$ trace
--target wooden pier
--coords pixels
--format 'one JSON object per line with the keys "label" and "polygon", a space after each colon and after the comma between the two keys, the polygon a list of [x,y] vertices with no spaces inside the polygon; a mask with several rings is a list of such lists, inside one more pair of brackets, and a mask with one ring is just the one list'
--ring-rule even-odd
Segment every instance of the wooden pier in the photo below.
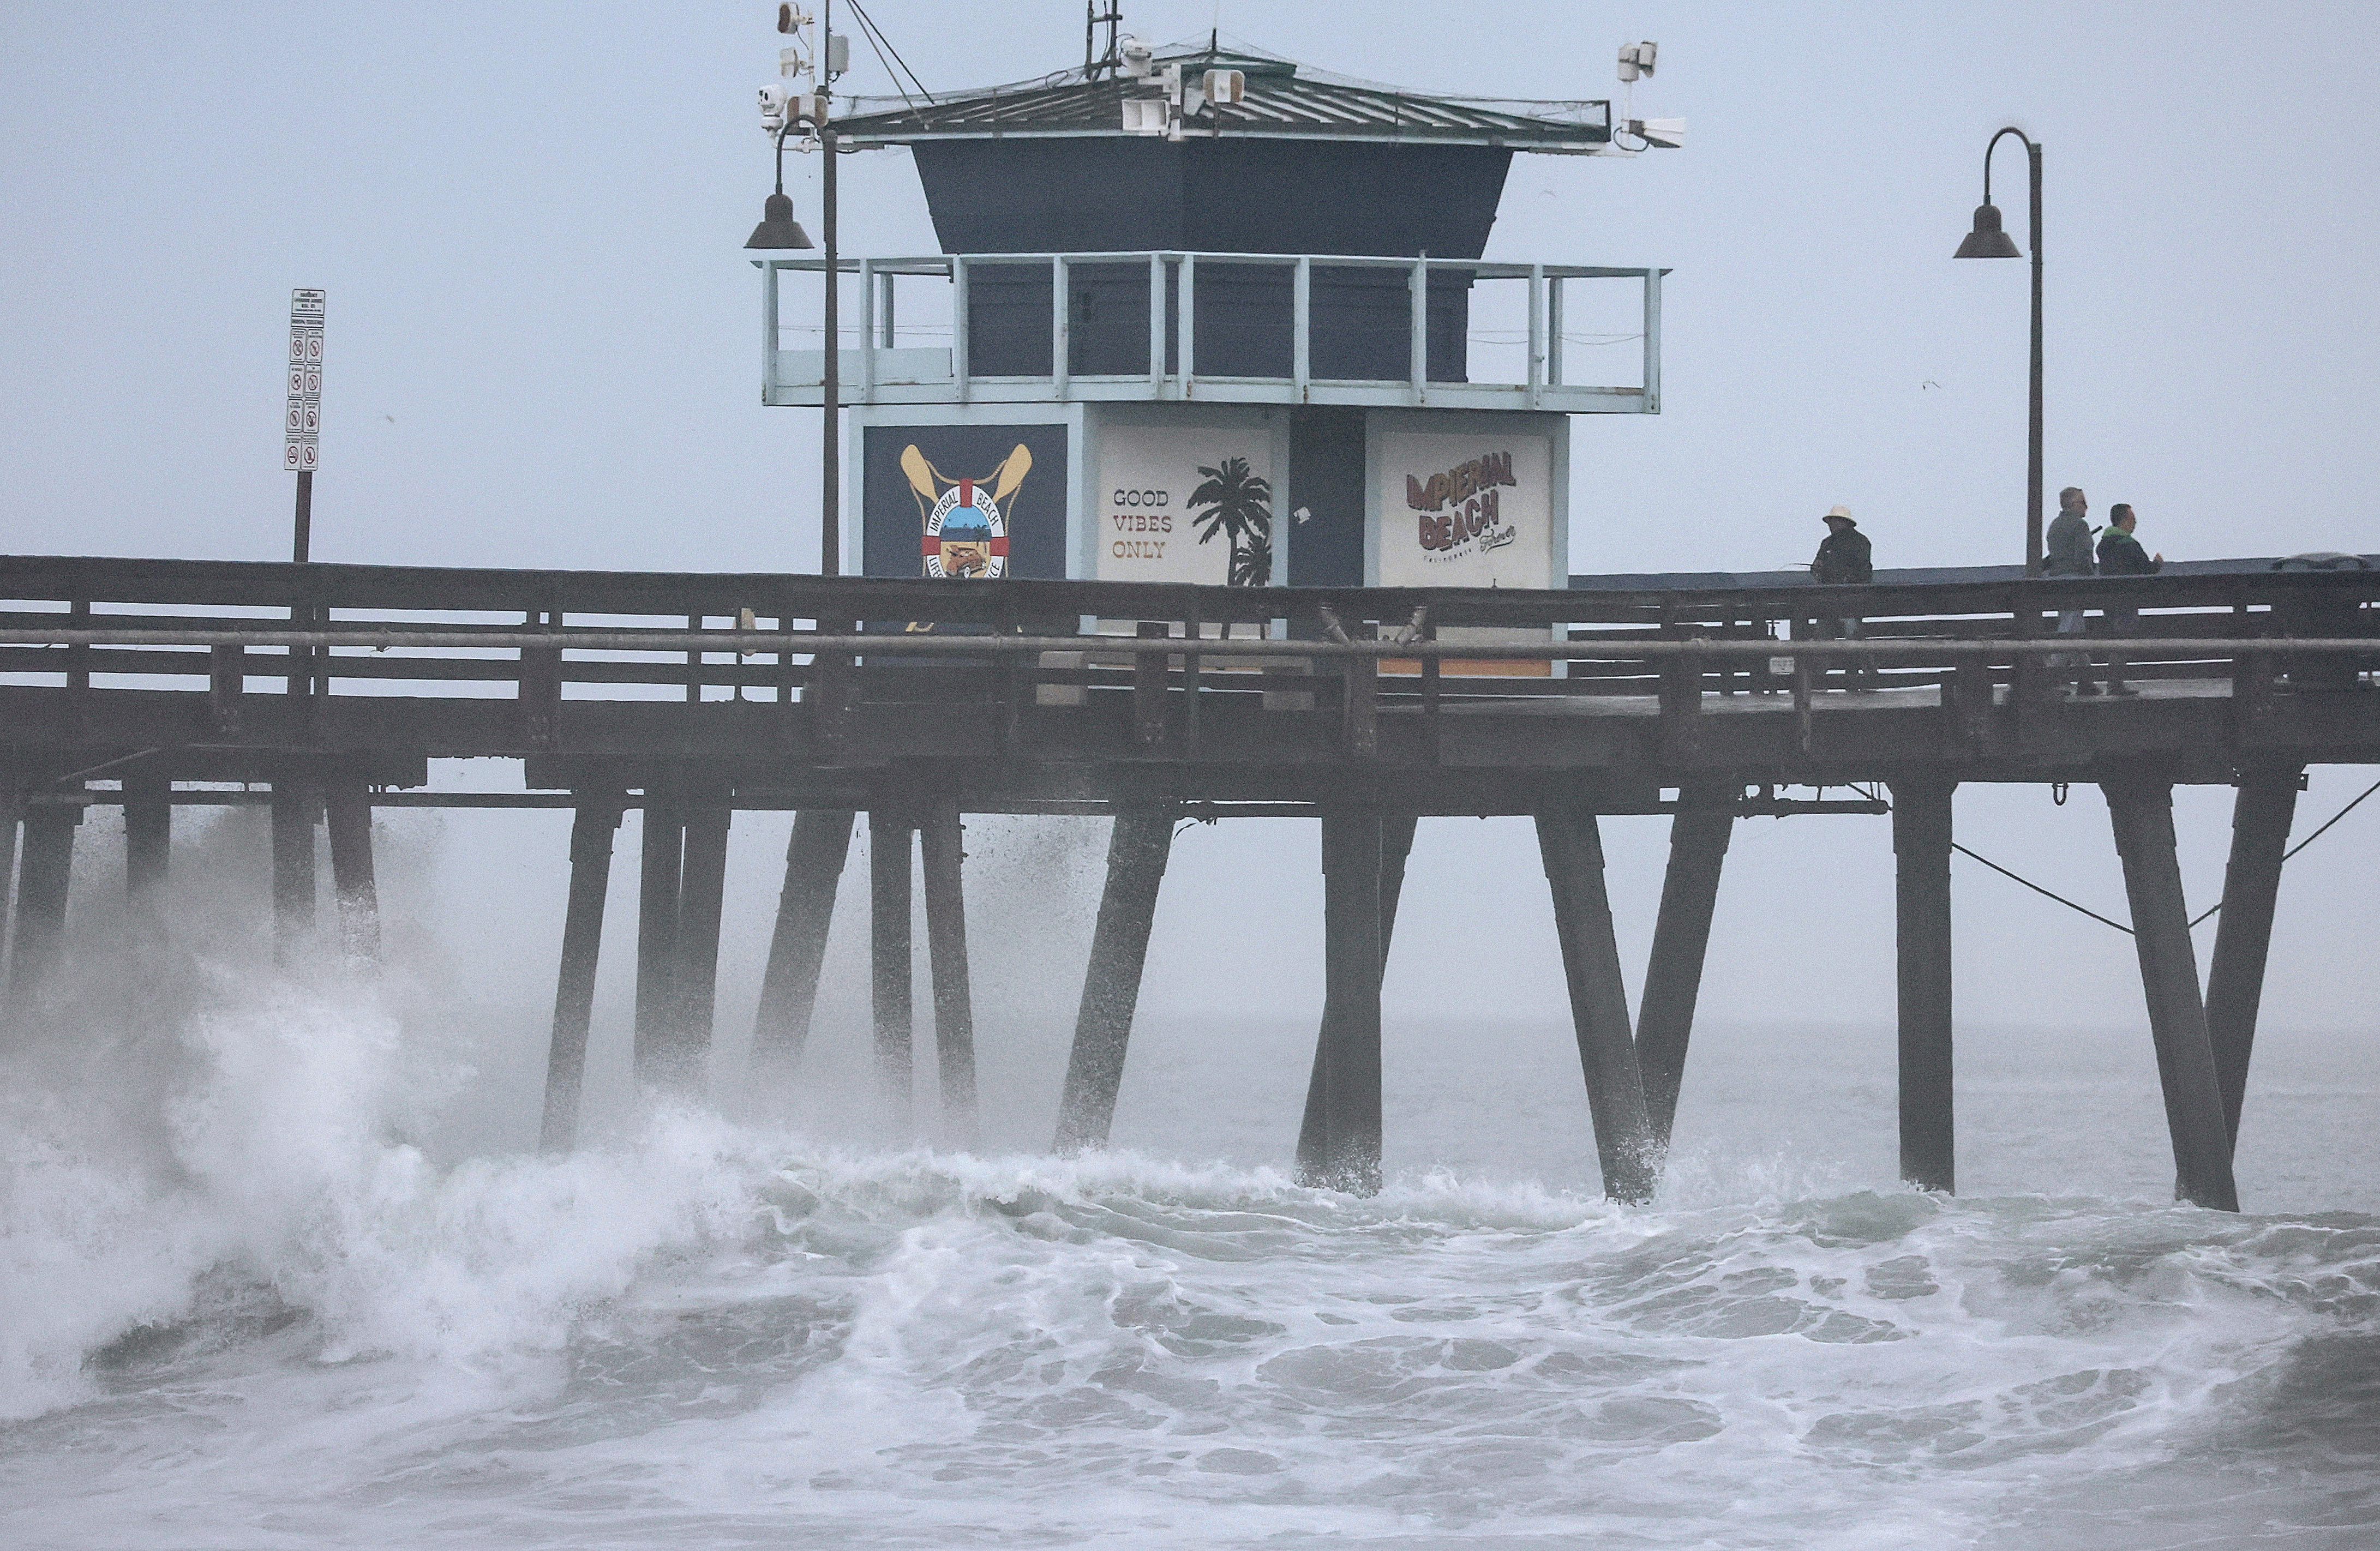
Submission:
{"label": "wooden pier", "polygon": [[[636,939],[635,1073],[659,1090],[698,1085],[712,1032],[723,879],[737,810],[796,810],[752,1046],[759,1081],[796,1083],[838,885],[860,815],[868,825],[874,1041],[885,1093],[905,1102],[914,1051],[909,844],[920,845],[944,1136],[972,1136],[976,1068],[959,827],[969,812],[1105,814],[1115,823],[1054,1145],[1070,1151],[1106,1143],[1173,826],[1182,817],[1312,816],[1323,826],[1327,995],[1297,1153],[1302,1176],[1347,1189],[1377,1189],[1381,1157],[1380,987],[1416,822],[1438,816],[1528,815],[1538,829],[1606,1189],[1634,1201],[1654,1192],[1687,1064],[1696,994],[1732,821],[1744,814],[1888,809],[1898,871],[1900,1157],[1911,1181],[1953,1190],[1950,857],[1956,790],[1970,782],[2097,784],[2121,859],[2182,1198],[2236,1209],[2232,1168],[2284,845],[2307,765],[2380,762],[2380,700],[2358,676],[2380,653],[2380,574],[2228,563],[2191,575],[2050,581],[1985,573],[1825,588],[1800,578],[1577,578],[1563,591],[1213,588],[1012,579],[980,582],[8,557],[0,567],[0,795],[18,833],[9,999],[37,998],[62,946],[76,825],[89,805],[123,806],[133,896],[164,878],[176,806],[269,804],[275,920],[286,952],[315,939],[314,826],[327,823],[340,943],[355,954],[377,951],[370,810],[403,805],[573,807],[543,1135],[549,1148],[571,1145],[620,817],[643,811]],[[1670,857],[1640,1006],[1628,1008],[1603,877],[1601,816],[1674,814]],[[2174,856],[2172,787],[2225,784],[2239,793],[2220,926],[2203,994]],[[516,760],[527,792],[423,792],[436,758]],[[2056,657],[2120,649],[2135,697],[2071,698]],[[2140,621],[2120,638],[2056,635],[2061,610]],[[1864,620],[1863,638],[1815,640],[1818,621]],[[1864,787],[1875,795],[1795,800],[1791,789]]]}

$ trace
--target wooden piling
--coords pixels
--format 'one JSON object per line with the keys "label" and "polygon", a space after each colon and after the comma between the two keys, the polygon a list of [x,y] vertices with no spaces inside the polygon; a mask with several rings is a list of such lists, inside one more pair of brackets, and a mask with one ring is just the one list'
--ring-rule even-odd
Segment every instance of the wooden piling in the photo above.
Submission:
{"label": "wooden piling", "polygon": [[674,1015],[671,1021],[672,1079],[687,1091],[701,1091],[715,1023],[717,968],[732,808],[722,794],[686,809],[680,890],[676,963],[672,975]]}
{"label": "wooden piling", "polygon": [[796,814],[788,842],[784,878],[756,1017],[752,1053],[754,1062],[787,1070],[798,1062],[808,1036],[841,876],[846,862],[856,816],[849,810],[805,809]]}
{"label": "wooden piling", "polygon": [[1650,1128],[1657,1149],[1664,1154],[1670,1145],[1722,868],[1734,820],[1732,800],[1738,789],[1731,787],[1681,792],[1681,809],[1672,820],[1670,854],[1636,1022],[1636,1043]]}
{"label": "wooden piling", "polygon": [[171,834],[170,781],[151,776],[127,778],[123,786],[128,897],[140,911],[152,912],[168,877]]}
{"label": "wooden piling", "polygon": [[614,838],[623,813],[618,804],[587,803],[576,809],[569,843],[570,878],[551,1039],[540,1144],[546,1153],[566,1152],[575,1145]]}
{"label": "wooden piling", "polygon": [[350,954],[366,962],[378,960],[381,948],[372,835],[372,810],[369,793],[362,782],[342,781],[329,784],[324,790],[326,818],[335,906],[344,944]]}
{"label": "wooden piling", "polygon": [[977,1073],[963,881],[964,840],[962,818],[955,801],[945,799],[933,804],[925,814],[919,831],[940,1088],[946,1142],[962,1149],[973,1149],[978,1139]]}
{"label": "wooden piling", "polygon": [[2228,1135],[2235,1150],[2274,921],[2277,890],[2303,767],[2289,765],[2241,772],[2235,800],[2232,837],[2216,940],[2206,978],[2205,1014]]}
{"label": "wooden piling", "polygon": [[649,794],[642,818],[633,1066],[638,1082],[649,1084],[669,1082],[674,1048],[670,1025],[677,1011],[675,982],[678,961],[686,824],[683,810]]}
{"label": "wooden piling", "polygon": [[869,853],[871,889],[871,997],[875,1068],[882,1103],[896,1135],[905,1133],[912,1113],[914,1038],[911,842],[914,823],[906,811],[878,808],[869,810]]}
{"label": "wooden piling", "polygon": [[1658,1181],[1658,1166],[1616,946],[1597,818],[1593,814],[1568,808],[1541,811],[1536,818],[1543,863],[1548,877],[1605,1190],[1612,1199],[1632,1203],[1650,1201]]}
{"label": "wooden piling", "polygon": [[[303,782],[275,782],[270,815],[276,960],[293,963],[298,942],[312,929],[316,916],[317,887],[314,830],[320,806],[319,795]],[[293,677],[291,694],[299,693],[305,681]]]}
{"label": "wooden piling", "polygon": [[1121,809],[1113,820],[1106,878],[1094,932],[1074,1040],[1065,1076],[1054,1146],[1061,1154],[1104,1147],[1108,1143],[1138,995],[1158,894],[1169,856],[1177,811],[1170,805]]}
{"label": "wooden piling", "polygon": [[1949,868],[1953,830],[1952,806],[1955,782],[1911,778],[1892,783],[1896,893],[1900,1151],[1901,1178],[1923,1190],[1955,1192],[1955,1121],[1953,1081],[1952,926]]}
{"label": "wooden piling", "polygon": [[1383,816],[1375,808],[1348,807],[1325,810],[1320,821],[1325,893],[1325,1016],[1319,1050],[1322,1097],[1318,1168],[1313,1170],[1314,1182],[1361,1194],[1378,1194],[1382,1182],[1382,1106],[1380,989],[1383,958]]}
{"label": "wooden piling", "polygon": [[68,906],[75,831],[85,811],[80,806],[29,806],[23,812],[23,851],[18,871],[14,940],[9,986],[12,1003],[20,1008],[26,999],[36,992],[55,969]]}
{"label": "wooden piling", "polygon": [[[1332,1012],[1326,990],[1326,1003],[1312,1066],[1296,1152],[1298,1178],[1302,1183],[1316,1186],[1326,1184],[1326,1097],[1324,1090],[1325,1052],[1331,1036]],[[1382,820],[1380,908],[1381,956],[1384,975],[1407,865],[1417,824],[1416,816],[1410,814],[1383,814]]]}
{"label": "wooden piling", "polygon": [[2177,1197],[2202,1206],[2234,1211],[2239,1207],[2231,1163],[2231,1141],[2199,982],[2176,851],[2169,782],[2149,777],[2127,776],[2101,782],[2124,872],[2135,940],[2177,1168]]}

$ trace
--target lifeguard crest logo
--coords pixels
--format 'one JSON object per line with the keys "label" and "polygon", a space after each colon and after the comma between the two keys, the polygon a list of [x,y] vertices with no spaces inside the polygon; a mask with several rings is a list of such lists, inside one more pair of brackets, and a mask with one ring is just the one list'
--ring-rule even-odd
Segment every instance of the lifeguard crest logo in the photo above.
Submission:
{"label": "lifeguard crest logo", "polygon": [[899,463],[917,502],[922,527],[921,550],[923,575],[935,578],[997,579],[1006,573],[1009,551],[1009,512],[1034,463],[1028,449],[1021,442],[985,479],[945,477],[913,442],[903,450]]}
{"label": "lifeguard crest logo", "polygon": [[1518,537],[1517,526],[1503,521],[1500,487],[1516,486],[1512,452],[1489,452],[1424,479],[1406,475],[1407,507],[1418,514],[1418,541],[1422,550],[1449,558],[1490,551],[1512,543]]}

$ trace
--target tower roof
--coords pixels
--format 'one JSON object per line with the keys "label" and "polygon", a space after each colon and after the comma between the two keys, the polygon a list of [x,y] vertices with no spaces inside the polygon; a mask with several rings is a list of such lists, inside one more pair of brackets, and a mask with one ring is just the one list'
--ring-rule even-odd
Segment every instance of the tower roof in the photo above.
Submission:
{"label": "tower roof", "polygon": [[[1187,137],[1494,146],[1519,151],[1578,154],[1601,153],[1611,142],[1609,100],[1527,101],[1425,94],[1331,74],[1237,42],[1228,46],[1212,38],[1155,51],[1157,68],[1180,64],[1185,77],[1208,69],[1239,69],[1247,77],[1245,101],[1227,104],[1206,102],[1184,127]],[[853,96],[835,126],[839,137],[855,145],[880,146],[941,140],[1121,136],[1124,100],[1145,94],[1145,79],[1072,69],[1031,80],[948,93],[931,100]]]}

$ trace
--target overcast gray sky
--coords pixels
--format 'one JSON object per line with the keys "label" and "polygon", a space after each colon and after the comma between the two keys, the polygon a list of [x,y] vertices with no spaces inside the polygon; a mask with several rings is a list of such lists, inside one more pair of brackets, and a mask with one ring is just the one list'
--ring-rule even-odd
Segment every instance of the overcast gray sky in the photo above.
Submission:
{"label": "overcast gray sky", "polygon": [[[1637,109],[1691,120],[1687,150],[1633,160],[1519,158],[1489,252],[1548,261],[1670,265],[1664,414],[1580,420],[1573,448],[1574,569],[1748,568],[1806,561],[1827,505],[1849,503],[1888,564],[2013,561],[2022,531],[2024,267],[1954,261],[1993,128],[2021,123],[2048,146],[2049,480],[2137,504],[2150,545],[2178,557],[2380,547],[2371,513],[2380,204],[2370,196],[2380,30],[2359,6],[1464,4],[1126,0],[1132,26],[1160,40],[1222,30],[1339,72],[1467,95],[1606,96],[1618,42],[1657,38],[1662,64]],[[329,289],[329,369],[314,553],[342,561],[683,568],[808,567],[815,551],[814,416],[758,406],[757,285],[738,248],[768,186],[768,151],[750,103],[777,50],[771,5],[43,5],[0,10],[0,542],[18,551],[274,558],[285,553],[290,480],[279,469],[280,365],[289,288]],[[1889,842],[1883,821],[1830,819],[1747,825],[1730,874],[1705,1008],[1716,1019],[1889,1017]],[[1156,1005],[1305,1011],[1319,998],[1311,826],[1257,826],[1184,838],[1150,971]],[[1561,988],[1525,826],[1426,826],[1390,987],[1391,1009],[1558,1008]],[[1979,1022],[2137,1024],[2140,998],[2126,940],[1960,864],[1962,1007]],[[2368,873],[2380,812],[2361,812],[2290,868],[2269,1018],[2365,1033],[2380,976],[2368,948]],[[1079,60],[1080,6],[875,0],[871,11],[931,88],[1016,79]],[[2100,804],[2022,789],[1961,795],[1965,838],[2107,910],[2122,900]],[[932,248],[910,161],[886,152],[845,163],[845,242],[856,252]],[[1614,884],[1632,962],[1642,962],[1663,839],[1655,821],[1613,822]],[[559,868],[507,870],[519,899],[482,951],[546,962],[559,914]],[[2194,900],[2218,887],[2228,792],[2185,796],[2185,866]],[[1247,923],[1226,982],[1191,914],[1222,901]],[[773,862],[759,823],[739,827],[739,871],[756,917]],[[2319,819],[2364,782],[2320,771],[2304,812]],[[2022,236],[2022,161],[2004,151],[1998,187]],[[794,194],[813,218],[815,162],[798,160]],[[1423,932],[1461,946],[1424,960],[1403,952]],[[849,88],[883,88],[864,44]]]}

